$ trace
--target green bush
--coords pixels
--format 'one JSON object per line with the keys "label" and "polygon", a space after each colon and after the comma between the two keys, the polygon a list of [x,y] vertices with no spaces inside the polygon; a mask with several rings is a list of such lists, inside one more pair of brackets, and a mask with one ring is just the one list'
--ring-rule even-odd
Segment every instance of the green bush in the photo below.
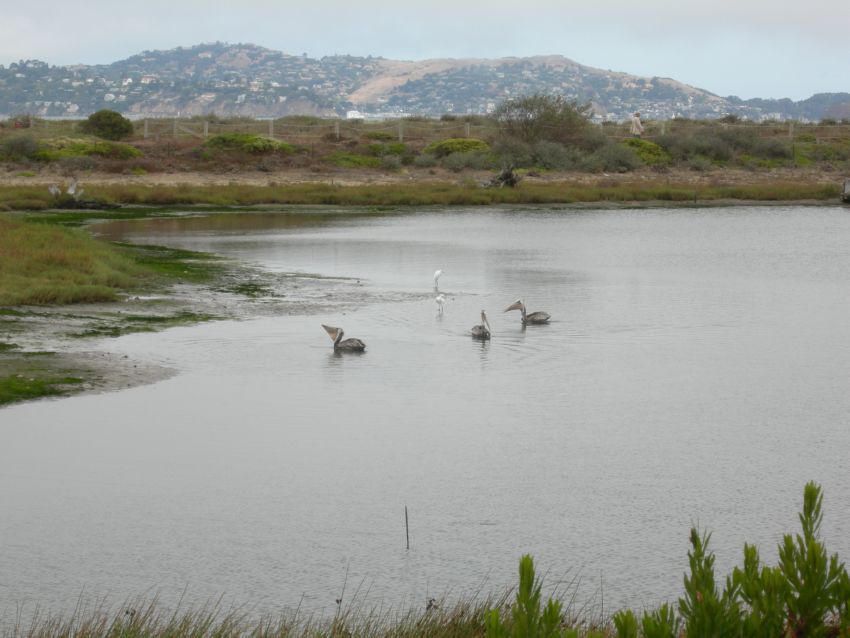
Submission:
{"label": "green bush", "polygon": [[380,158],[350,153],[342,151],[336,151],[322,158],[325,162],[341,168],[378,168],[382,165]]}
{"label": "green bush", "polygon": [[540,141],[533,145],[532,150],[532,164],[537,167],[553,170],[571,170],[577,167],[581,161],[582,155],[581,151],[574,147],[568,147],[554,142]]}
{"label": "green bush", "polygon": [[204,143],[206,148],[219,151],[239,152],[253,154],[268,154],[272,153],[289,154],[293,153],[297,150],[293,145],[253,134],[235,133],[226,133],[213,136]]}
{"label": "green bush", "polygon": [[24,159],[34,159],[39,151],[39,145],[35,138],[31,135],[25,134],[17,134],[4,139],[0,145],[0,155],[5,158],[14,161],[18,161]]}
{"label": "green bush", "polygon": [[436,157],[432,154],[422,154],[417,156],[413,160],[413,165],[420,168],[431,168],[437,165],[438,161]]}
{"label": "green bush", "polygon": [[584,158],[581,163],[582,168],[590,172],[626,172],[634,170],[640,167],[643,163],[637,155],[631,148],[618,144],[610,143]]}
{"label": "green bush", "polygon": [[86,133],[109,140],[119,140],[130,136],[133,132],[133,126],[131,121],[115,111],[104,109],[90,115],[80,126],[81,130]]}
{"label": "green bush", "polygon": [[669,154],[660,146],[650,141],[638,138],[631,138],[624,140],[623,144],[632,149],[642,162],[650,166],[660,166],[669,165],[672,160]]}
{"label": "green bush", "polygon": [[531,144],[522,141],[516,138],[503,138],[496,141],[493,148],[495,154],[503,165],[511,165],[518,168],[533,166],[535,161],[534,152]]}
{"label": "green bush", "polygon": [[410,150],[404,143],[398,142],[392,143],[381,143],[369,145],[368,149],[370,154],[376,157],[382,157],[388,155],[404,156],[410,154]]}
{"label": "green bush", "polygon": [[397,155],[389,154],[381,157],[380,160],[380,168],[387,170],[396,171],[400,169],[402,165],[402,159]]}
{"label": "green bush", "polygon": [[45,142],[45,146],[36,153],[36,159],[47,162],[53,162],[70,158],[87,157],[100,157],[118,160],[134,159],[142,156],[142,151],[130,145],[121,143],[104,141],[92,142],[70,138],[60,138]]}
{"label": "green bush", "polygon": [[367,132],[363,137],[370,140],[377,141],[389,141],[397,139],[397,134],[390,133],[381,131]]}
{"label": "green bush", "polygon": [[422,152],[432,154],[439,158],[443,158],[454,153],[465,153],[479,151],[489,151],[490,147],[485,141],[474,138],[452,138],[435,142],[427,146]]}
{"label": "green bush", "polygon": [[455,152],[443,158],[441,162],[443,167],[454,172],[459,172],[468,168],[472,169],[487,170],[491,169],[495,167],[495,161],[493,155],[488,152]]}

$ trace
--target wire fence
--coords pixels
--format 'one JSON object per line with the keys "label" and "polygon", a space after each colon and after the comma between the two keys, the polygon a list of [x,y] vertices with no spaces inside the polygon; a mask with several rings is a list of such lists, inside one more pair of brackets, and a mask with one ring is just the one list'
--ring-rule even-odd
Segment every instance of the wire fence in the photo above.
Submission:
{"label": "wire fence", "polygon": [[[254,134],[277,140],[300,144],[323,142],[333,144],[354,140],[361,141],[394,141],[424,145],[449,138],[468,137],[492,140],[498,136],[499,128],[495,122],[486,123],[403,120],[368,123],[358,121],[330,120],[314,123],[290,122],[286,120],[252,120],[228,122],[169,119],[145,119],[135,123],[136,137],[143,139],[160,139],[164,137],[207,139],[212,136],[230,133]],[[693,135],[701,132],[721,130],[755,135],[761,138],[777,138],[795,142],[826,142],[850,140],[850,124],[803,124],[796,122],[782,122],[762,124],[705,122],[684,120],[645,122],[643,138],[652,140],[667,135]],[[599,131],[612,140],[621,140],[631,137],[629,123],[596,125]],[[553,139],[564,138],[563,132],[553,127],[542,127],[542,131],[552,134]]]}

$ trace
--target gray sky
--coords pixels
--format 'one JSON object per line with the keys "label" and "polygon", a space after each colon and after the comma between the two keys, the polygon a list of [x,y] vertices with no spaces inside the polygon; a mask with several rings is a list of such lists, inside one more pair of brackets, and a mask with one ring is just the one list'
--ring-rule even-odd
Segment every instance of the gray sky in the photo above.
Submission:
{"label": "gray sky", "polygon": [[81,0],[73,3],[50,0],[8,1],[0,17],[0,65],[34,57],[52,64],[107,63],[150,49],[164,49],[215,41],[252,43],[294,54],[305,52],[314,58],[337,53],[417,60],[432,57],[493,57],[561,54],[585,65],[642,75],[670,77],[723,96],[803,99],[817,92],[850,91],[850,37],[850,0],[700,0],[604,0],[579,2],[543,0],[469,2],[441,0],[417,3],[390,3],[362,0],[287,3],[282,1],[247,0],[237,3],[214,0],[150,1],[130,4],[114,0]]}

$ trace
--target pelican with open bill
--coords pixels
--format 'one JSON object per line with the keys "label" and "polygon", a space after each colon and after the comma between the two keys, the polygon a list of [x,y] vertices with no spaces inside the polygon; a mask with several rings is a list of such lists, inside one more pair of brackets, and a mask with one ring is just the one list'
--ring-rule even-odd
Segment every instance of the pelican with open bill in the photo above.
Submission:
{"label": "pelican with open bill", "polygon": [[489,322],[483,309],[481,312],[481,324],[473,326],[471,330],[471,335],[473,339],[482,340],[489,340],[491,337],[491,331]]}
{"label": "pelican with open bill", "polygon": [[343,340],[344,333],[343,328],[333,327],[322,324],[323,327],[333,341],[335,351],[356,352],[365,352],[366,344],[358,338],[351,338]]}
{"label": "pelican with open bill", "polygon": [[524,302],[520,299],[515,302],[506,308],[504,312],[515,310],[520,310],[521,312],[523,325],[531,324],[534,325],[544,324],[548,323],[551,317],[549,313],[542,311],[538,311],[528,314],[527,314]]}

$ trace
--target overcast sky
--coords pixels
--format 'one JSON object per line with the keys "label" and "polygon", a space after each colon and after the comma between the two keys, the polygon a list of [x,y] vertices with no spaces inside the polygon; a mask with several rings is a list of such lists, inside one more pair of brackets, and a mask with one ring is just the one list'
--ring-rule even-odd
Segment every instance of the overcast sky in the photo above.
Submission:
{"label": "overcast sky", "polygon": [[494,0],[478,2],[438,0],[390,3],[367,0],[284,2],[280,0],[244,0],[238,3],[215,0],[150,0],[133,4],[114,0],[80,0],[74,3],[51,0],[8,1],[0,13],[0,65],[34,57],[52,64],[109,63],[149,49],[164,49],[215,41],[251,43],[291,53],[319,57],[338,53],[415,60],[436,57],[497,57],[560,54],[585,65],[640,75],[669,77],[724,96],[804,99],[817,92],[850,91],[850,0],[632,0],[582,0]]}

